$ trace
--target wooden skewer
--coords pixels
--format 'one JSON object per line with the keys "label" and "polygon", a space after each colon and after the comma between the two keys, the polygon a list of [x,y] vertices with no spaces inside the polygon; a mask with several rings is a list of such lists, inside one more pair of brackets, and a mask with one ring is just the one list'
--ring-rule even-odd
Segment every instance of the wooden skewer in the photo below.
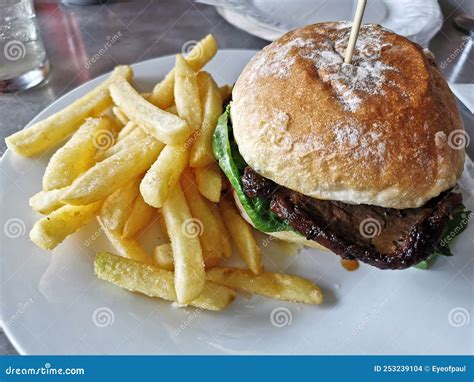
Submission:
{"label": "wooden skewer", "polygon": [[344,63],[349,64],[351,63],[360,28],[367,1],[368,0],[358,0],[356,11],[353,22],[350,36],[347,48],[345,54]]}

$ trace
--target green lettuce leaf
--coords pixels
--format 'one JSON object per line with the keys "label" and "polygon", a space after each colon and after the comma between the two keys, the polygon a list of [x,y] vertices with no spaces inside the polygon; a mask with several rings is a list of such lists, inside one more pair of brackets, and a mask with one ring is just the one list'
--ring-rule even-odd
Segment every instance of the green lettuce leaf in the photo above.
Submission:
{"label": "green lettuce leaf", "polygon": [[441,239],[438,247],[436,251],[432,254],[425,260],[415,265],[416,268],[425,270],[430,268],[435,262],[439,256],[452,256],[450,245],[454,239],[466,229],[469,221],[472,216],[470,211],[466,210],[465,206],[463,204],[459,209],[454,212],[449,222],[447,227],[446,232]]}
{"label": "green lettuce leaf", "polygon": [[228,105],[225,111],[219,118],[213,137],[213,152],[218,161],[219,165],[229,180],[237,194],[240,202],[257,230],[264,232],[294,231],[294,229],[270,210],[269,200],[261,197],[250,198],[245,195],[241,180],[244,170],[247,165],[245,161],[240,154],[236,143],[233,136],[233,132],[230,117],[230,105]]}

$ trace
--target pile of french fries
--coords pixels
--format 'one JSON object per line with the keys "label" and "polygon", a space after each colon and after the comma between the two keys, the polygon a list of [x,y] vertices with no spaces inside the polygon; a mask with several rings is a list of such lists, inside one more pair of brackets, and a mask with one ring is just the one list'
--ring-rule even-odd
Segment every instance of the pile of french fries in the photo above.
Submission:
{"label": "pile of french fries", "polygon": [[[117,66],[108,79],[88,94],[52,116],[7,138],[8,147],[22,156],[34,156],[63,144],[52,156],[44,173],[42,191],[31,197],[30,204],[33,210],[46,215],[35,223],[30,233],[31,240],[40,248],[52,250],[95,217],[118,254],[98,253],[95,262],[96,276],[129,290],[191,306],[212,310],[222,310],[235,299],[235,290],[291,301],[313,304],[322,303],[322,292],[314,283],[295,276],[264,272],[261,254],[250,227],[240,215],[226,189],[223,177],[212,153],[212,135],[219,116],[223,111],[223,101],[230,96],[231,86],[219,87],[209,73],[201,70],[217,51],[216,40],[209,34],[196,45],[187,57],[177,56],[175,66],[150,94],[140,94],[131,84],[133,73],[129,66]],[[156,246],[150,255],[139,242],[140,237],[155,219],[160,223],[167,241]],[[232,243],[248,267],[243,269],[220,266],[223,260],[232,256]]]}

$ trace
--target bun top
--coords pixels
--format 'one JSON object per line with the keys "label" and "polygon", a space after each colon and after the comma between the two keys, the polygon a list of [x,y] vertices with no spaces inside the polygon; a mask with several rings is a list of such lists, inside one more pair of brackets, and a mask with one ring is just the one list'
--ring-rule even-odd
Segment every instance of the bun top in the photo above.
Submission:
{"label": "bun top", "polygon": [[288,33],[259,52],[244,69],[234,88],[231,114],[235,138],[242,156],[255,171],[281,185],[312,197],[356,204],[368,204],[396,208],[412,208],[421,206],[441,192],[455,185],[463,170],[465,135],[454,97],[430,54],[425,54],[418,44],[376,25],[363,25],[357,42],[352,64],[344,64],[343,59],[350,33],[351,23],[323,23],[308,26]]}

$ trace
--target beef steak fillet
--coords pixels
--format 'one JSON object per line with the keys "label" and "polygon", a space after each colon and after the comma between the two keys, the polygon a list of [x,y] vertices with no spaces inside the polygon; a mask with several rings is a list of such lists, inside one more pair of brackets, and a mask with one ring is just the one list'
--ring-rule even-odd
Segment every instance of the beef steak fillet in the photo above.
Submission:
{"label": "beef steak fillet", "polygon": [[435,251],[446,228],[452,212],[462,204],[462,196],[458,193],[447,191],[429,201],[424,207],[400,210],[369,205],[353,205],[335,201],[315,199],[278,185],[256,173],[252,168],[246,167],[242,180],[245,194],[250,198],[257,197],[270,198],[270,209],[308,239],[317,242],[345,259],[356,259],[382,269],[404,269],[414,265],[425,259]]}

